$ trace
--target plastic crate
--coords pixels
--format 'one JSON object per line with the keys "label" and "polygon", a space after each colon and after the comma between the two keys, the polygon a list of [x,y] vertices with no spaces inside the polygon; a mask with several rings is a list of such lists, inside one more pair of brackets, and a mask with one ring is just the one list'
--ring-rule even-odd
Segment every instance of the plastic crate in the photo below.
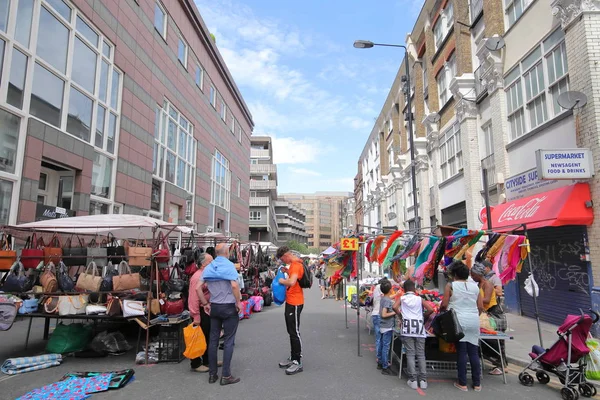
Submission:
{"label": "plastic crate", "polygon": [[173,324],[164,324],[159,326],[158,343],[158,363],[180,363],[184,358],[183,353],[185,349],[185,344],[184,340],[183,329],[190,321],[183,321]]}

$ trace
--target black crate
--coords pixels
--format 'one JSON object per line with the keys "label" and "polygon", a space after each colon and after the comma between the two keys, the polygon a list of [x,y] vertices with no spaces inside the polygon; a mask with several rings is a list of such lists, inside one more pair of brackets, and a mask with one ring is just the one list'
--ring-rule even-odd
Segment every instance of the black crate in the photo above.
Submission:
{"label": "black crate", "polygon": [[185,349],[185,344],[184,340],[183,329],[190,321],[183,321],[173,324],[165,324],[159,326],[158,343],[158,363],[180,363],[184,358],[183,353]]}

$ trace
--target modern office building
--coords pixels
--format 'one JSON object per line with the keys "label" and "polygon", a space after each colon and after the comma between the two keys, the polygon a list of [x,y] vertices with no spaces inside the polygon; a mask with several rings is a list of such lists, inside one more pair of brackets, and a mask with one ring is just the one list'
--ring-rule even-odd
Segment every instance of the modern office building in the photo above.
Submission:
{"label": "modern office building", "polygon": [[277,198],[277,168],[273,161],[273,150],[271,137],[265,136],[252,136],[251,141],[250,174],[250,211],[249,215],[250,237],[251,241],[278,243],[278,225],[274,203]]}
{"label": "modern office building", "polygon": [[198,231],[219,231],[247,239],[248,219],[250,137],[253,127],[252,117],[214,41],[193,1],[124,0],[118,1],[54,0],[7,0],[0,7],[0,212],[0,224],[29,222],[50,215],[63,216],[116,213],[143,214],[175,222],[195,223]]}
{"label": "modern office building", "polygon": [[317,192],[314,194],[281,194],[280,198],[292,203],[303,209],[306,213],[306,231],[308,235],[308,239],[307,243],[308,247],[314,247],[323,250],[335,243],[342,237],[343,219],[343,210],[347,198],[353,197],[353,193],[341,192]]}
{"label": "modern office building", "polygon": [[277,222],[277,226],[279,235],[277,244],[282,245],[290,241],[295,241],[303,244],[307,243],[308,236],[306,230],[305,224],[306,218],[306,212],[298,206],[285,200],[276,200],[274,204]]}

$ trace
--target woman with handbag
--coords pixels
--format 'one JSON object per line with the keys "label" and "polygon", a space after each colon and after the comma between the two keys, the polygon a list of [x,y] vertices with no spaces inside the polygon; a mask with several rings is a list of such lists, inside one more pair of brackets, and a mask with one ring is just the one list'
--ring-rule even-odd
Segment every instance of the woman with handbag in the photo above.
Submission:
{"label": "woman with handbag", "polygon": [[461,261],[456,260],[447,268],[453,280],[446,285],[443,299],[440,310],[452,309],[456,314],[459,323],[465,336],[456,344],[458,359],[458,382],[453,383],[455,387],[464,392],[468,391],[467,382],[467,356],[469,359],[472,371],[473,389],[477,392],[481,391],[481,363],[479,355],[479,343],[480,325],[479,316],[483,311],[482,297],[476,282],[468,281],[469,275],[469,268]]}

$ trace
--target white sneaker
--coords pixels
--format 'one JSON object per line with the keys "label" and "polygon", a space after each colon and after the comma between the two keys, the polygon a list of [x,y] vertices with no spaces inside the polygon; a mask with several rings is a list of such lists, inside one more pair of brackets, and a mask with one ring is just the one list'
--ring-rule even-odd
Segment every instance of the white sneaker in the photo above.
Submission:
{"label": "white sneaker", "polygon": [[419,385],[421,389],[426,390],[428,386],[427,381],[425,380],[421,380]]}
{"label": "white sneaker", "polygon": [[417,381],[415,380],[408,380],[407,383],[410,388],[416,390],[418,387]]}

